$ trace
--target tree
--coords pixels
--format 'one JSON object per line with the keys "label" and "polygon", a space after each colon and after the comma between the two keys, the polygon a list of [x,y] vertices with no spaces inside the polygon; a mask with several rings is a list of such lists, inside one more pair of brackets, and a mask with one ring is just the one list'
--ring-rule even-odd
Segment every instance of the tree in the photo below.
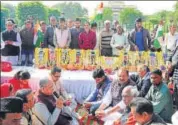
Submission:
{"label": "tree", "polygon": [[103,9],[103,20],[102,18],[103,21],[108,20],[110,20],[111,22],[113,13],[111,8],[107,7]]}
{"label": "tree", "polygon": [[176,20],[174,21],[178,22],[178,0],[175,5],[174,20]]}
{"label": "tree", "polygon": [[59,16],[60,17],[61,14],[59,10],[58,9],[48,8],[48,20],[51,16],[55,16],[56,18],[57,20]]}
{"label": "tree", "polygon": [[134,28],[134,21],[135,23],[136,18],[140,17],[143,18],[143,16],[142,12],[139,11],[139,10],[132,8],[124,8],[119,14],[119,20],[122,24],[126,24],[127,28],[130,29]]}
{"label": "tree", "polygon": [[62,12],[64,13],[64,17],[66,18],[75,19],[79,17],[83,17],[87,15],[88,15],[88,11],[87,9],[82,7],[80,3],[76,3],[75,1],[75,3],[71,2],[67,3],[66,2],[62,3],[59,3],[53,6],[52,7],[52,8],[56,8],[57,9],[62,13]]}
{"label": "tree", "polygon": [[3,8],[2,6],[1,11],[1,31],[5,30],[5,22],[8,17],[9,19],[9,10],[7,8]]}
{"label": "tree", "polygon": [[6,3],[2,3],[2,7],[9,9],[9,17],[15,19],[15,12],[16,8],[11,4]]}
{"label": "tree", "polygon": [[33,16],[35,20],[36,22],[36,20],[40,20],[47,21],[47,8],[40,2],[23,2],[18,4],[16,13],[18,20],[19,18],[20,24],[21,25],[23,25],[25,20],[29,17],[27,16]]}

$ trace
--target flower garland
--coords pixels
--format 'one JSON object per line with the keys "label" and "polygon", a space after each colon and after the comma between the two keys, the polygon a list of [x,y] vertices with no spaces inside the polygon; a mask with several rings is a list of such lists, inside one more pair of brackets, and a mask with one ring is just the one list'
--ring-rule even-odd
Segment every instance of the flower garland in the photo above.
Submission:
{"label": "flower garland", "polygon": [[109,57],[99,56],[99,50],[78,50],[72,49],[74,50],[68,49],[57,49],[51,50],[46,48],[44,49],[40,48],[36,48],[35,51],[35,66],[39,68],[49,68],[49,69],[54,66],[58,66],[64,69],[71,70],[81,70],[83,69],[88,70],[92,70],[100,66],[104,69],[113,69],[125,66],[127,68],[131,71],[136,71],[137,67],[137,65],[144,64],[148,65],[151,69],[152,69],[161,65],[165,65],[164,53],[160,52],[137,52],[139,51],[134,52],[128,51],[130,52],[123,51],[125,50],[119,51],[118,57]]}

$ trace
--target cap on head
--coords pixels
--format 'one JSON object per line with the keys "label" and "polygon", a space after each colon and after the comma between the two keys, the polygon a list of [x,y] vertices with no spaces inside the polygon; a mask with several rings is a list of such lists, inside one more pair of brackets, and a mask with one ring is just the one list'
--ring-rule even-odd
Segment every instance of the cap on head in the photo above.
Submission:
{"label": "cap on head", "polygon": [[4,98],[1,98],[0,105],[0,112],[5,113],[22,113],[23,111],[23,102],[20,98],[16,97],[8,97]]}

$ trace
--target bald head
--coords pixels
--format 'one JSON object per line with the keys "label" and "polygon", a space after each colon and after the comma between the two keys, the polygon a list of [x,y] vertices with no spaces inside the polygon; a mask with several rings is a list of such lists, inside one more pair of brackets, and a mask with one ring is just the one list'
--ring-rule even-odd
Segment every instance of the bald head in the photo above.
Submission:
{"label": "bald head", "polygon": [[138,95],[138,91],[136,87],[129,85],[130,86],[126,86],[123,90],[122,93],[125,94],[130,95],[128,96],[136,97]]}
{"label": "bald head", "polygon": [[130,104],[133,99],[133,98],[138,96],[138,91],[136,87],[132,86],[128,85],[130,86],[125,87],[122,92],[122,99],[127,106]]}

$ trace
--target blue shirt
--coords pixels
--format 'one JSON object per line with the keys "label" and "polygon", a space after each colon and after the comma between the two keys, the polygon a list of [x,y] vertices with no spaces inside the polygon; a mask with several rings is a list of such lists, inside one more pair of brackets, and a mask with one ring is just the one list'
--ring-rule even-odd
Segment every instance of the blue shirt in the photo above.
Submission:
{"label": "blue shirt", "polygon": [[139,48],[139,51],[144,51],[145,50],[144,47],[143,34],[142,32],[136,32],[136,39],[135,37],[137,47]]}
{"label": "blue shirt", "polygon": [[[89,95],[85,101],[86,102],[92,102],[92,104],[101,104],[102,102],[102,100],[108,91],[110,87],[110,85],[112,81],[106,76],[106,78],[103,84],[102,83],[102,88],[101,86],[100,90],[98,89],[100,88],[97,88]],[[100,92],[99,92],[101,89],[103,95],[101,96],[103,96],[101,100],[98,100],[97,98],[99,93],[100,95]]]}

